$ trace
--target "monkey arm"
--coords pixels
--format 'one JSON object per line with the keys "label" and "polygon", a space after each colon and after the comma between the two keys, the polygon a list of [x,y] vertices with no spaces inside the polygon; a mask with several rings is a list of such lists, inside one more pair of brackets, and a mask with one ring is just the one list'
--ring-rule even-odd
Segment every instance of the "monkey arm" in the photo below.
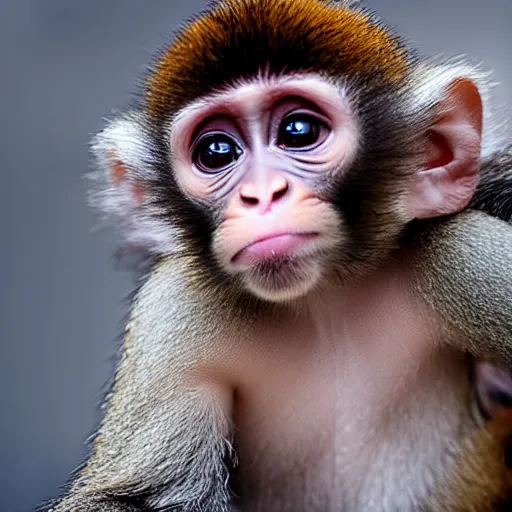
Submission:
{"label": "monkey arm", "polygon": [[482,211],[512,224],[512,144],[510,146],[493,154],[482,163],[481,178],[478,186],[470,205],[470,208]]}
{"label": "monkey arm", "polygon": [[[195,511],[227,512],[229,502],[227,460],[231,454],[229,421],[232,393],[228,385],[217,383],[216,377],[212,377],[207,363],[201,364],[202,358],[215,359],[211,354],[217,351],[214,340],[225,317],[208,315],[208,295],[190,292],[174,261],[157,264],[136,296],[132,313],[126,330],[121,361],[117,369],[115,387],[109,401],[108,411],[95,440],[91,458],[72,486],[69,495],[52,510],[58,512],[135,512],[165,509]],[[205,345],[207,353],[200,352]]]}
{"label": "monkey arm", "polygon": [[414,285],[422,297],[438,314],[448,328],[448,338],[452,340],[455,327],[457,343],[464,343],[463,348],[477,356],[494,359],[512,366],[512,225],[512,145],[503,150],[495,153],[482,163],[480,182],[470,205],[471,209],[452,217],[419,223],[411,230],[415,256],[413,260]]}
{"label": "monkey arm", "polygon": [[454,342],[477,357],[481,357],[512,365],[512,225],[482,212],[468,210],[447,219],[437,219],[425,224],[420,234],[415,237],[412,266],[414,287],[421,297],[440,317],[450,343]]}

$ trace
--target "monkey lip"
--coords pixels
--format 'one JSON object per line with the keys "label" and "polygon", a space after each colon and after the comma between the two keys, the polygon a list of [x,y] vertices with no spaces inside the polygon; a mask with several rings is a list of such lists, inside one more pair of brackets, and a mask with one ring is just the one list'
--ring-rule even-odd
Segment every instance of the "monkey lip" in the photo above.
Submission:
{"label": "monkey lip", "polygon": [[237,251],[231,262],[243,264],[252,264],[274,259],[284,258],[295,255],[303,246],[318,236],[318,233],[310,232],[312,233],[283,233],[275,235],[266,236],[259,239],[246,246],[238,252]]}

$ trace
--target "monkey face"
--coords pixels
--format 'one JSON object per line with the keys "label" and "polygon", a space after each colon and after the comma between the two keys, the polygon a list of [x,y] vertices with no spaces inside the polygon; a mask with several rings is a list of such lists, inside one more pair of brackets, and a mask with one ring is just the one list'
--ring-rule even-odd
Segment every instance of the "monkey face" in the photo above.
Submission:
{"label": "monkey face", "polygon": [[216,220],[212,240],[212,252],[219,265],[229,274],[239,276],[250,291],[266,300],[286,300],[302,295],[314,287],[325,272],[334,250],[344,244],[343,223],[337,210],[327,198],[333,181],[343,176],[355,157],[358,141],[357,121],[347,99],[338,89],[324,81],[311,77],[300,79],[259,80],[196,103],[178,115],[171,131],[172,163],[177,184],[186,195],[210,209]]}
{"label": "monkey face", "polygon": [[221,3],[196,23],[192,23],[160,57],[144,89],[144,99],[137,109],[113,120],[94,140],[93,149],[99,163],[93,202],[105,213],[119,217],[126,241],[161,257],[178,252],[188,257],[191,276],[211,276],[214,282],[233,281],[264,300],[279,301],[296,298],[312,290],[319,282],[344,281],[377,268],[397,245],[403,228],[410,220],[451,214],[467,206],[478,180],[481,126],[481,99],[472,79],[460,79],[456,72],[431,73],[418,66],[403,45],[361,11],[315,0],[258,2],[250,0]]}

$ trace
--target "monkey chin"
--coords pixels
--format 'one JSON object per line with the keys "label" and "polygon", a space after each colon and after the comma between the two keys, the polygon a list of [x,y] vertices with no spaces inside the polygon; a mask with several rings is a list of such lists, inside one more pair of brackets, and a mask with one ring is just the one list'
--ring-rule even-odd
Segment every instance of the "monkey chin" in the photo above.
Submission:
{"label": "monkey chin", "polygon": [[319,283],[322,273],[321,263],[312,258],[296,257],[278,257],[259,262],[243,273],[243,282],[247,289],[258,298],[270,302],[285,302],[300,298],[312,290]]}

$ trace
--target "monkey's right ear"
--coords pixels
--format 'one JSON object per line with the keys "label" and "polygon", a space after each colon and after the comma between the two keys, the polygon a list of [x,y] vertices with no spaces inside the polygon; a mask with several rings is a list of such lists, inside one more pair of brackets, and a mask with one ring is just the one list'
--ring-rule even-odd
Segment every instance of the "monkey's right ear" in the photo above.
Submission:
{"label": "monkey's right ear", "polygon": [[152,185],[156,180],[156,150],[147,129],[148,124],[140,112],[130,112],[110,121],[106,127],[93,138],[91,145],[96,162],[97,170],[88,175],[93,184],[89,196],[89,201],[92,206],[103,214],[104,218],[115,220],[120,227],[123,238],[130,247],[142,248],[154,253],[170,252],[175,246],[175,238],[173,228],[163,221],[158,208],[151,195]]}
{"label": "monkey's right ear", "polygon": [[481,149],[483,108],[480,92],[475,82],[468,77],[458,76],[447,84],[441,84],[438,95],[439,99],[436,104],[437,119],[431,128],[427,140],[427,164],[426,169],[418,173],[409,194],[408,208],[411,218],[426,218],[455,213],[463,209],[470,201],[478,183]]}

